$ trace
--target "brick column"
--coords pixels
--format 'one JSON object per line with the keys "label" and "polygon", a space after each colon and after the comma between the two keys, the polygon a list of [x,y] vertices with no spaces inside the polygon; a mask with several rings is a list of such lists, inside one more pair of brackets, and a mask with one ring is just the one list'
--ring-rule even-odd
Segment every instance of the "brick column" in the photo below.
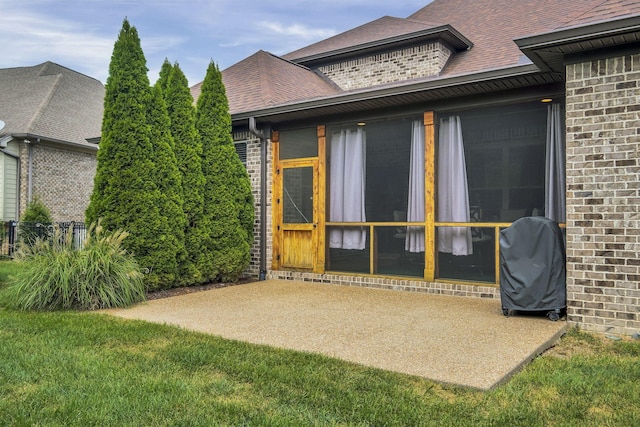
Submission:
{"label": "brick column", "polygon": [[624,334],[640,332],[640,160],[640,55],[629,55],[568,65],[566,69],[567,183],[567,272],[568,321],[587,330]]}

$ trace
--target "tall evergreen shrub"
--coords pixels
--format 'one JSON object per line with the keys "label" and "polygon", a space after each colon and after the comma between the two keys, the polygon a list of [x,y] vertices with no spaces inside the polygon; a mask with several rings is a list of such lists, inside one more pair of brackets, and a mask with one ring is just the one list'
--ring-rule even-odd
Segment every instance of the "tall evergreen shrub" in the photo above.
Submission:
{"label": "tall evergreen shrub", "polygon": [[205,282],[205,277],[202,272],[208,270],[208,265],[212,265],[212,259],[211,252],[207,249],[206,242],[210,228],[209,220],[204,214],[204,192],[205,180],[202,169],[202,146],[195,127],[195,110],[187,79],[177,63],[172,66],[165,60],[156,86],[162,87],[171,123],[171,132],[174,142],[174,150],[182,182],[183,208],[186,218],[184,233],[184,239],[186,254],[179,267],[180,277],[180,282],[186,285],[191,285]]}
{"label": "tall evergreen shrub", "polygon": [[231,122],[228,103],[221,73],[217,66],[212,61],[208,68],[197,103],[196,125],[203,147],[202,167],[206,182],[204,197],[204,212],[211,220],[211,234],[207,244],[213,255],[213,269],[207,272],[213,277],[224,281],[237,280],[250,261],[250,249],[253,238],[253,230],[254,212],[250,181],[246,171],[235,151],[231,131]]}
{"label": "tall evergreen shrub", "polygon": [[48,228],[53,222],[53,220],[49,209],[36,194],[28,204],[23,214],[20,219],[18,230],[19,232],[19,238],[28,245],[33,244],[38,237],[46,239],[48,235]]}
{"label": "tall evergreen shrub", "polygon": [[[176,243],[180,237],[173,232],[181,227],[173,227],[180,203],[175,197],[175,191],[167,189],[163,183],[156,182],[159,175],[170,169],[157,163],[171,157],[159,154],[171,148],[169,143],[161,137],[159,141],[151,139],[157,137],[159,130],[152,131],[152,125],[156,124],[157,118],[149,116],[157,107],[152,107],[154,102],[147,75],[146,59],[141,48],[137,30],[125,19],[112,53],[106,87],[101,142],[97,157],[98,162],[93,191],[86,215],[88,222],[96,222],[100,217],[106,230],[124,229],[129,233],[129,237],[123,244],[128,251],[133,253],[142,269],[146,271],[145,284],[149,289],[167,288],[174,285],[177,275],[177,261],[174,257],[182,251]],[[172,172],[168,172],[174,180],[178,178]]]}

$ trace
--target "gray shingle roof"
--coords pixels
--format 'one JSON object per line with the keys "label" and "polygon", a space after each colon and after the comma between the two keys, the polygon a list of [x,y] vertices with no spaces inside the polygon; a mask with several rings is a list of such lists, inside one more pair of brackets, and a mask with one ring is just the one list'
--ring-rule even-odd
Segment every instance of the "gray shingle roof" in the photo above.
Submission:
{"label": "gray shingle roof", "polygon": [[89,146],[95,146],[86,142],[86,138],[100,136],[103,111],[104,86],[97,80],[51,62],[46,62],[35,66],[0,69],[0,118],[7,124],[0,132],[0,137],[10,134],[28,134],[54,140]]}
{"label": "gray shingle roof", "polygon": [[[294,62],[311,57],[339,52],[351,46],[363,45],[447,25],[452,27],[474,45],[469,49],[458,52],[449,61],[439,76],[434,78],[443,80],[532,64],[513,40],[533,35],[548,33],[554,30],[640,14],[640,0],[468,0],[435,0],[405,19],[384,17],[283,56],[287,60]],[[328,98],[339,93],[328,82],[321,86],[324,90],[317,90],[318,80],[310,70],[299,74],[294,86],[279,85],[287,79],[280,79],[277,74],[283,69],[290,70],[293,65],[272,56],[269,60],[257,64],[255,58],[251,57],[223,71],[223,77],[229,98],[232,114],[247,111],[258,111],[264,108],[322,97]],[[399,88],[405,82],[397,82]],[[377,86],[366,90],[377,90]]]}

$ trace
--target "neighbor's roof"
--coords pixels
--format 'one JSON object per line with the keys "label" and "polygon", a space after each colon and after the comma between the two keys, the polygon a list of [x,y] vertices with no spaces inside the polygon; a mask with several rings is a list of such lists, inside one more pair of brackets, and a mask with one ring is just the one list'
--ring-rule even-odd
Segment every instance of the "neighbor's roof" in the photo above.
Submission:
{"label": "neighbor's roof", "polygon": [[89,144],[86,139],[100,134],[103,111],[104,87],[100,81],[51,62],[46,62],[35,66],[0,69],[0,118],[7,124],[0,132],[0,136],[11,135],[27,135],[56,141],[95,147],[95,144]]}
{"label": "neighbor's roof", "polygon": [[[585,25],[604,20],[611,20],[640,13],[640,0],[548,0],[435,0],[406,19],[385,17],[282,56],[289,61],[305,63],[309,58],[326,57],[343,53],[348,47],[383,42],[445,26],[450,28],[463,39],[469,40],[473,47],[458,52],[452,57],[436,80],[451,81],[466,76],[480,75],[495,70],[515,69],[533,63],[522,52],[514,40],[535,35],[548,33],[562,28]],[[271,55],[269,59],[257,64],[256,58],[251,57],[223,71],[223,76],[230,102],[231,113],[257,111],[274,106],[306,101],[323,96],[328,99],[343,94],[348,97],[351,92],[340,92],[308,70],[301,68],[297,79],[284,87],[276,83],[288,80],[278,78],[283,69],[288,70],[296,66]],[[397,82],[398,88],[404,86],[408,82]],[[380,87],[372,87],[364,90],[377,91]],[[323,90],[315,90],[315,84],[320,84]],[[413,81],[429,80],[434,81],[433,77]]]}

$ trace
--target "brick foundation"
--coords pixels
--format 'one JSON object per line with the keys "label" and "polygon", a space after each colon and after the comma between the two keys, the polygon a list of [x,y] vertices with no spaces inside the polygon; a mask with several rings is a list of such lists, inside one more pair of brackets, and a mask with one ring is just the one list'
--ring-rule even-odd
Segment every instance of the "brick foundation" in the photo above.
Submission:
{"label": "brick foundation", "polygon": [[494,286],[487,286],[456,284],[436,282],[428,282],[421,280],[349,275],[344,275],[333,273],[318,274],[305,272],[283,271],[269,271],[268,279],[293,280],[315,283],[328,283],[347,286],[355,286],[402,291],[419,292],[431,294],[494,299],[500,299],[499,288]]}

